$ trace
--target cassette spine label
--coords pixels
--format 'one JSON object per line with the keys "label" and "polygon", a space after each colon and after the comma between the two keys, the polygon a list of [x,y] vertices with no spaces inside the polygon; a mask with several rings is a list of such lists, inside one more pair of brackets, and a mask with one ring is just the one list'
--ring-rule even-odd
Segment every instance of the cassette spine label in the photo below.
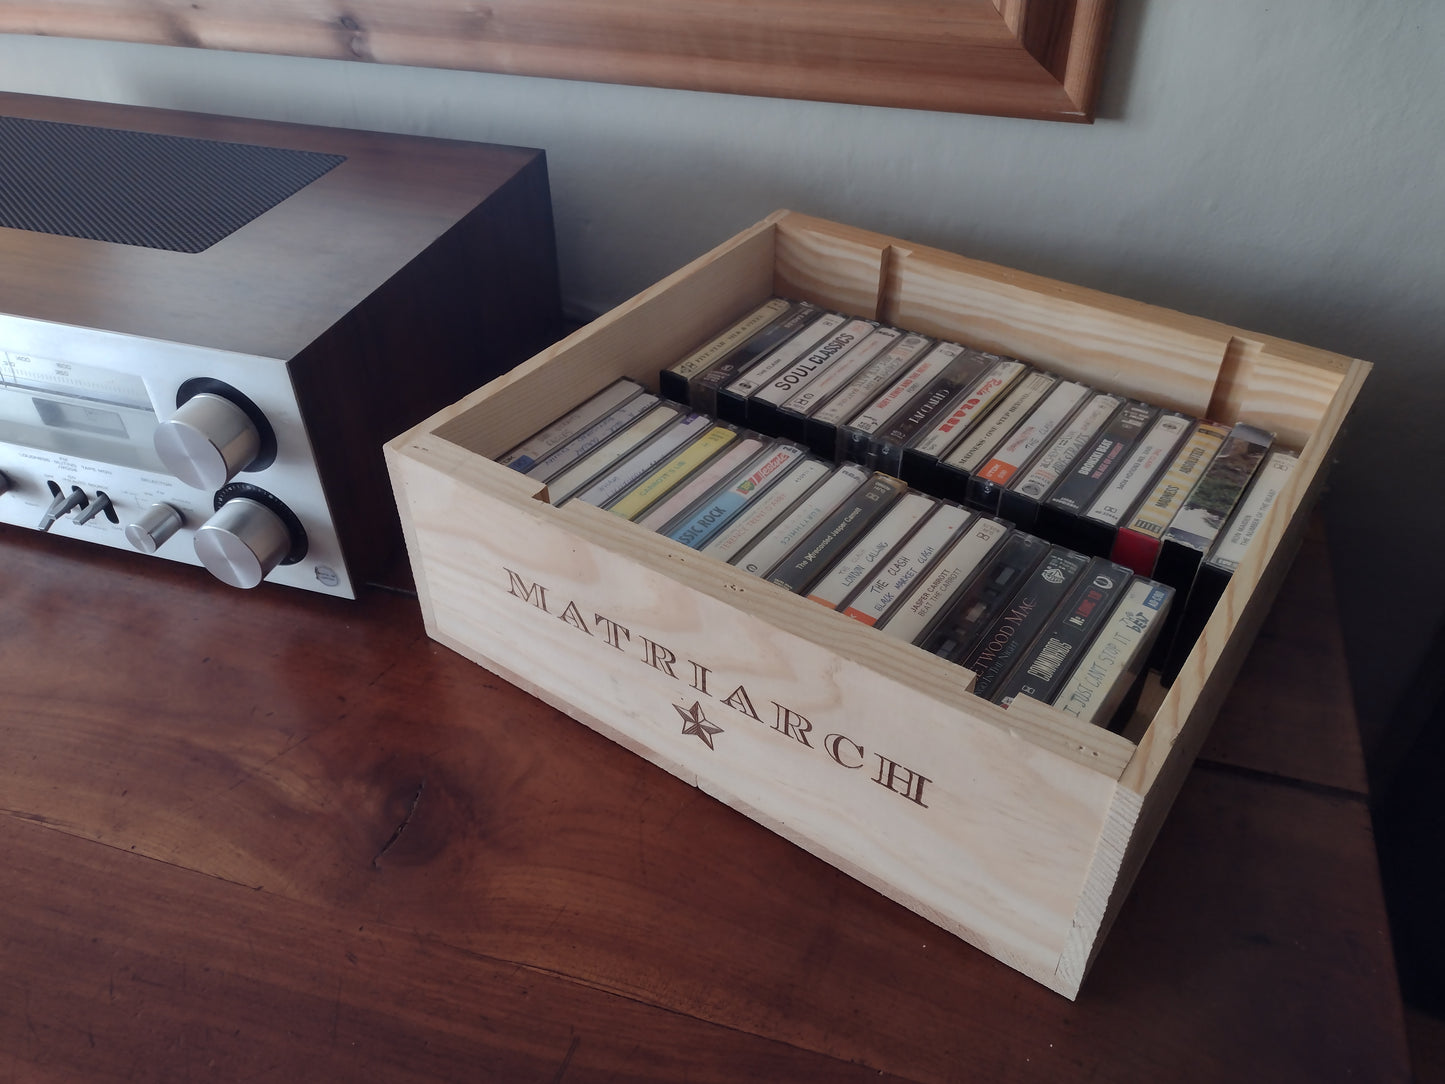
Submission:
{"label": "cassette spine label", "polygon": [[[1177,673],[1228,586],[1251,540],[1281,492],[1296,461],[1294,452],[1272,451],[1264,460],[1204,560],[1198,567],[1186,591],[1181,588],[1177,616],[1168,623],[1176,629],[1160,669],[1165,679],[1170,680]],[[1175,575],[1175,570],[1165,561],[1165,575]],[[1195,551],[1183,550],[1183,556],[1190,557]]]}
{"label": "cassette spine label", "polygon": [[1055,387],[1031,414],[1015,428],[1006,442],[999,447],[993,456],[979,468],[975,475],[978,480],[991,486],[999,487],[1007,485],[1019,470],[1033,457],[1059,426],[1063,425],[1090,391],[1086,385],[1073,381],[1064,381]]}
{"label": "cassette spine label", "polygon": [[732,560],[735,565],[758,576],[765,576],[784,559],[799,542],[824,518],[834,513],[845,500],[868,481],[868,473],[856,465],[846,464],[836,468],[828,479],[809,493],[806,500],[783,521],[776,523],[748,549]]}
{"label": "cassette spine label", "polygon": [[829,475],[829,466],[820,460],[806,458],[754,501],[701,549],[703,553],[724,561],[730,560],[780,517],[787,515],[820,482]]}
{"label": "cassette spine label", "polygon": [[952,403],[962,396],[972,399],[971,389],[978,387],[979,376],[975,355],[965,353],[915,395],[898,417],[872,436],[867,443],[866,461],[873,468],[900,476],[904,475],[905,450],[919,434],[927,432],[941,414],[946,413]]}
{"label": "cassette spine label", "polygon": [[1026,472],[1009,487],[1025,497],[1040,501],[1064,475],[1077,457],[1106,424],[1124,402],[1119,396],[1101,392],[1088,402]]}
{"label": "cassette spine label", "polygon": [[971,429],[1026,371],[1027,365],[1014,359],[1001,359],[995,363],[956,406],[930,430],[921,435],[909,451],[921,457],[940,458],[958,440]]}
{"label": "cassette spine label", "polygon": [[847,354],[877,327],[876,322],[856,318],[848,321],[830,337],[789,368],[758,389],[749,399],[747,413],[749,423],[767,432],[776,433],[780,405],[801,391],[831,364]]}
{"label": "cassette spine label", "polygon": [[498,463],[523,473],[532,469],[540,459],[563,445],[631,398],[645,392],[642,385],[632,380],[624,378],[613,383],[498,459]]}
{"label": "cassette spine label", "polygon": [[1236,570],[1264,518],[1279,496],[1297,464],[1297,454],[1286,450],[1275,450],[1270,453],[1216,544],[1206,561],[1212,566],[1232,573]]}
{"label": "cassette spine label", "polygon": [[723,385],[716,390],[716,410],[721,419],[740,424],[745,423],[749,400],[754,393],[813,349],[826,340],[847,321],[847,317],[839,313],[825,312],[796,335],[782,344],[770,354],[750,366],[731,382]]}
{"label": "cassette spine label", "polygon": [[1193,420],[1181,414],[1167,412],[1160,415],[1136,446],[1130,458],[1116,471],[1088,511],[1087,518],[1108,525],[1116,525],[1135,507],[1194,424]]}
{"label": "cassette spine label", "polygon": [[822,315],[822,309],[811,303],[803,302],[796,305],[793,310],[756,333],[714,363],[692,377],[688,382],[688,401],[693,408],[708,414],[716,414],[717,389],[730,382],[764,356],[797,335],[805,333],[807,327]]}
{"label": "cassette spine label", "polygon": [[942,478],[947,479],[940,483],[945,489],[950,488],[960,497],[966,493],[966,483],[991,454],[1028,415],[1058,382],[1058,378],[1048,373],[1029,371],[999,404],[953,447],[943,464]]}
{"label": "cassette spine label", "polygon": [[940,504],[894,554],[880,566],[872,580],[865,582],[838,607],[849,616],[867,625],[875,625],[909,590],[974,516],[957,505]]}
{"label": "cassette spine label", "polygon": [[665,396],[676,401],[685,401],[688,383],[692,377],[704,370],[747,339],[788,312],[793,304],[781,298],[772,298],[765,302],[726,330],[659,374],[660,388]]}
{"label": "cassette spine label", "polygon": [[571,498],[585,504],[595,504],[599,507],[609,504],[652,473],[662,461],[706,432],[713,421],[695,412],[663,427],[662,431],[618,462],[608,473],[589,484]]}
{"label": "cassette spine label", "polygon": [[924,336],[904,333],[887,351],[864,367],[853,379],[810,412],[806,425],[807,438],[810,446],[821,454],[832,455],[836,447],[838,427],[852,418],[876,393],[892,384],[906,367],[913,364],[918,355],[932,344],[932,340]]}
{"label": "cassette spine label", "polygon": [[839,427],[839,446],[837,458],[861,461],[865,455],[869,439],[910,403],[916,394],[964,353],[966,348],[954,343],[938,342],[917,363],[914,367],[844,425]]}
{"label": "cassette spine label", "polygon": [[633,520],[698,468],[717,454],[737,437],[736,430],[725,426],[713,426],[649,477],[641,481],[608,506],[608,510],[626,519]]}
{"label": "cassette spine label", "polygon": [[1013,532],[991,556],[985,566],[949,604],[936,623],[914,642],[928,651],[951,661],[958,661],[971,647],[1028,579],[1052,547],[1041,538],[1021,532]]}
{"label": "cassette spine label", "polygon": [[1046,624],[1087,564],[1086,556],[1055,546],[1019,590],[1005,605],[997,618],[982,631],[975,642],[963,652],[950,656],[977,675],[974,694],[987,698],[1006,676]]}
{"label": "cassette spine label", "polygon": [[813,586],[808,596],[810,600],[834,609],[885,560],[938,505],[936,500],[923,494],[910,492],[905,494],[891,506],[849,551],[841,556]]}
{"label": "cassette spine label", "polygon": [[668,457],[699,437],[711,427],[713,421],[703,415],[694,413],[680,419],[665,427],[652,439],[627,456],[605,475],[587,486],[572,498],[588,504],[603,506],[613,501],[650,474]]}
{"label": "cassette spine label", "polygon": [[995,690],[994,701],[1007,706],[1016,696],[1025,695],[1048,705],[1077,661],[1080,648],[1096,635],[1132,577],[1129,570],[1104,558],[1094,558],[1045,630],[1028,650],[1015,669]]}
{"label": "cassette spine label", "polygon": [[1272,441],[1272,434],[1248,425],[1236,425],[1204,472],[1195,488],[1164,534],[1164,543],[1180,545],[1203,552],[1209,548],[1263,459]]}
{"label": "cassette spine label", "polygon": [[597,447],[630,425],[662,401],[647,391],[631,398],[570,440],[538,460],[525,472],[528,477],[541,481],[549,482]]}
{"label": "cassette spine label", "polygon": [[701,502],[701,507],[683,514],[681,522],[666,529],[671,539],[691,548],[701,547],[751,501],[755,499],[804,456],[803,449],[793,445],[777,445],[758,461],[749,465],[745,474],[711,498]]}
{"label": "cassette spine label", "polygon": [[688,477],[676,490],[660,500],[637,519],[639,526],[656,532],[725,481],[736,474],[763,451],[763,441],[756,438],[744,438],[709,462],[694,476]]}
{"label": "cassette spine label", "polygon": [[1148,654],[1152,638],[1158,635],[1174,594],[1169,588],[1144,578],[1136,578],[1131,581],[1119,603],[1097,636],[1087,644],[1074,668],[1054,699],[1053,706],[1072,716],[1101,727],[1108,725],[1134,678],[1140,671]]}
{"label": "cassette spine label", "polygon": [[1162,536],[1227,435],[1228,429],[1208,422],[1200,422],[1176,454],[1172,463],[1150,493],[1139,504],[1129,522],[1117,535],[1111,555],[1113,559],[1142,575],[1151,575]]}
{"label": "cassette spine label", "polygon": [[843,387],[898,339],[904,333],[896,328],[874,328],[870,335],[803,386],[801,391],[783,404],[783,412],[805,416],[817,409],[835,392]]}
{"label": "cassette spine label", "polygon": [[979,518],[973,521],[930,566],[922,577],[874,625],[888,635],[917,644],[949,609],[955,597],[968,586],[990,555],[1010,533],[1010,527],[996,520]]}
{"label": "cassette spine label", "polygon": [[681,409],[672,403],[661,403],[592,451],[554,480],[548,483],[551,500],[554,505],[560,505],[589,483],[593,478],[609,470],[622,458],[648,440],[665,426],[672,423],[681,413]]}
{"label": "cassette spine label", "polygon": [[1136,400],[1125,406],[1115,418],[1108,429],[1089,452],[1060,483],[1048,503],[1050,507],[1078,514],[1124,459],[1127,453],[1156,413],[1156,409]]}
{"label": "cassette spine label", "polygon": [[815,579],[865,531],[904,491],[903,483],[897,479],[875,473],[864,486],[800,543],[768,576],[769,581],[797,592],[805,592]]}

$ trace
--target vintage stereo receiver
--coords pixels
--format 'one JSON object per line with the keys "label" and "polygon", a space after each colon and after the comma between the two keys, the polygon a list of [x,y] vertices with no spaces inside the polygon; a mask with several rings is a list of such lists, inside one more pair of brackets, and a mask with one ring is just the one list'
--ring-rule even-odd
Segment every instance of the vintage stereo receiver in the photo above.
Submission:
{"label": "vintage stereo receiver", "polygon": [[381,452],[384,442],[529,356],[557,336],[561,321],[550,200],[542,151],[0,94],[0,522],[205,567],[225,582],[246,588],[266,580],[347,597],[401,551],[399,524]]}

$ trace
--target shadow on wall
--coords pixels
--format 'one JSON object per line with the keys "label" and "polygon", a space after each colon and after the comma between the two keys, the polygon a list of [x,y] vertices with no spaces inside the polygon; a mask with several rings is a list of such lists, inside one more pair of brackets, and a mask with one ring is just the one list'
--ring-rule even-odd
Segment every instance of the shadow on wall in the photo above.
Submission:
{"label": "shadow on wall", "polygon": [[1116,0],[1112,26],[1109,33],[1108,49],[1104,60],[1103,75],[1095,110],[1096,121],[1119,121],[1125,118],[1142,37],[1148,0]]}

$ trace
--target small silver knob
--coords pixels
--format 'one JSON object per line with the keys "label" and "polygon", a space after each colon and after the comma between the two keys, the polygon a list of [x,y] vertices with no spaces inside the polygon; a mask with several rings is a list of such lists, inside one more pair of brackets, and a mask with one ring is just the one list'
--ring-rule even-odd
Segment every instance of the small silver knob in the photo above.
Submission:
{"label": "small silver knob", "polygon": [[155,451],[168,470],[189,487],[210,491],[217,490],[255,460],[261,448],[261,437],[255,424],[240,406],[219,394],[203,392],[193,396],[180,406],[172,417],[158,426],[154,435]]}
{"label": "small silver knob", "polygon": [[292,546],[292,538],[283,520],[264,504],[247,497],[235,497],[224,503],[196,533],[194,543],[196,553],[202,564],[221,581],[237,588],[254,588],[286,557]]}
{"label": "small silver knob", "polygon": [[153,554],[185,523],[178,510],[164,503],[156,503],[149,508],[135,521],[124,528],[125,537],[134,548],[144,553]]}

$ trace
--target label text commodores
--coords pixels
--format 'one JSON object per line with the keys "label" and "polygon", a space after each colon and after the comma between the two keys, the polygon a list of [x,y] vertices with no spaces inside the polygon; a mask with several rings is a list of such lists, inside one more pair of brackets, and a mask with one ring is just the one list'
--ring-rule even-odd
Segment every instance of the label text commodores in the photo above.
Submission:
{"label": "label text commodores", "polygon": [[706,696],[717,701],[809,749],[820,750],[840,767],[856,771],[870,765],[872,781],[925,809],[924,788],[932,780],[876,751],[869,755],[865,747],[842,733],[830,732],[818,740],[810,720],[775,700],[763,701],[773,708],[771,723],[759,713],[752,693],[741,683],[736,684],[723,696],[721,691],[732,682],[720,681],[712,669],[692,659],[680,659],[675,652],[603,615],[595,613],[590,625],[575,601],[569,599],[559,610],[555,595],[549,599],[549,589],[504,567],[508,594],[627,654],[636,648],[638,661]]}

